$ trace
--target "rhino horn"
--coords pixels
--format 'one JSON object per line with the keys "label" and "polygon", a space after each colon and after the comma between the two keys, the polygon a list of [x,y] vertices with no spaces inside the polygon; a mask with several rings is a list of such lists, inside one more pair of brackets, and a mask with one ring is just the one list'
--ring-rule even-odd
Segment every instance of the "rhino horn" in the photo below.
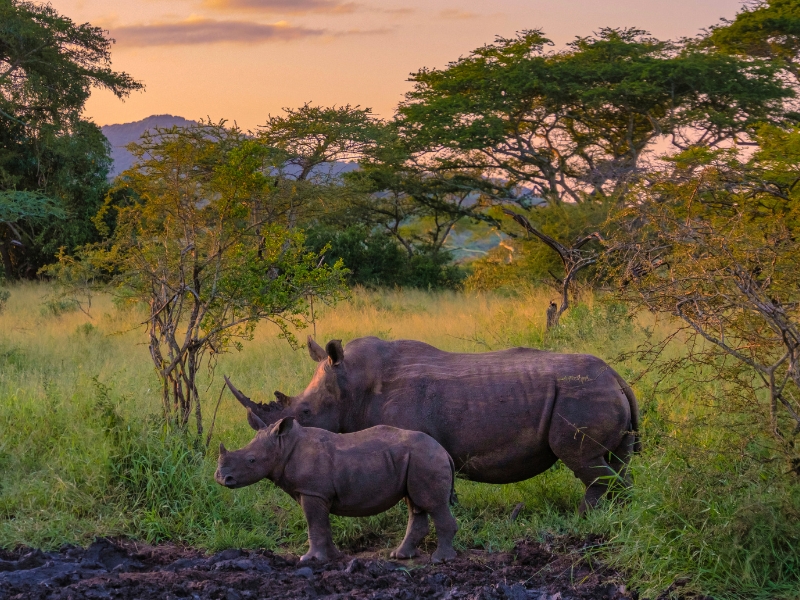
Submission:
{"label": "rhino horn", "polygon": [[290,405],[291,399],[290,397],[286,395],[281,392],[276,390],[274,394],[277,400],[282,406],[287,407]]}
{"label": "rhino horn", "polygon": [[228,376],[224,376],[224,379],[228,387],[233,394],[240,403],[246,408],[250,409],[254,409],[258,406],[251,399],[247,397],[233,385],[227,377]]}
{"label": "rhino horn", "polygon": [[219,452],[220,456],[221,456],[227,453],[227,451],[223,443],[221,441],[219,447]]}

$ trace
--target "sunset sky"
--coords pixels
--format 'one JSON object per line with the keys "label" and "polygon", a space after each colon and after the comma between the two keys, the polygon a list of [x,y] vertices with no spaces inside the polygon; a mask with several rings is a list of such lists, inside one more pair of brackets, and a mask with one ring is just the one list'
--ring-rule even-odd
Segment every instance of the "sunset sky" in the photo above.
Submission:
{"label": "sunset sky", "polygon": [[742,0],[496,0],[492,2],[434,0],[50,0],[55,9],[74,20],[104,27],[117,41],[112,50],[114,69],[126,71],[146,85],[146,90],[121,103],[109,93],[94,91],[85,114],[100,125],[133,121],[154,114],[168,113],[194,119],[202,117],[233,119],[246,129],[255,127],[286,106],[296,107],[306,101],[326,105],[351,103],[372,107],[378,116],[389,118],[408,87],[408,74],[422,67],[440,67],[499,35],[509,37],[521,29],[541,28],[559,47],[578,36],[585,36],[605,26],[636,26],[664,39],[697,34],[702,28],[735,15]]}

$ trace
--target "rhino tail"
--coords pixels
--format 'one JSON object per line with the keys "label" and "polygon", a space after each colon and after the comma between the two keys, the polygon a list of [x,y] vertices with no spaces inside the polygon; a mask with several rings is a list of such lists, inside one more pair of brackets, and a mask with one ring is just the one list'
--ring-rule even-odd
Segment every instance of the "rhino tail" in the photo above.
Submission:
{"label": "rhino tail", "polygon": [[449,504],[453,505],[457,504],[458,500],[455,489],[455,469],[453,460],[449,453],[447,453],[451,470],[451,488],[449,500]]}
{"label": "rhino tail", "polygon": [[616,374],[620,386],[629,403],[631,416],[631,431],[633,432],[634,438],[633,451],[639,453],[642,449],[641,439],[639,433],[640,417],[638,403],[633,390],[629,384],[620,376]]}

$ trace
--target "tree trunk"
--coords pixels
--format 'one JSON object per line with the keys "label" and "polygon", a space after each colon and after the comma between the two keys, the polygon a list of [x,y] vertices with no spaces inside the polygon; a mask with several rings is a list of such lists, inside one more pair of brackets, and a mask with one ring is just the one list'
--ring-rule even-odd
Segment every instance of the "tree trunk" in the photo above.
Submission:
{"label": "tree trunk", "polygon": [[4,242],[5,243],[0,243],[0,257],[2,258],[2,262],[5,276],[8,279],[16,279],[16,275],[14,271],[13,266],[10,255],[8,244]]}

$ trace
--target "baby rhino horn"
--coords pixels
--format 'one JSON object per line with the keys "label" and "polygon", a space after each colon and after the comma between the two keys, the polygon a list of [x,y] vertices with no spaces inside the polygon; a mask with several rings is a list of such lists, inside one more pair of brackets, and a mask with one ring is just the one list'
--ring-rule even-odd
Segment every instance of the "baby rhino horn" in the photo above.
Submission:
{"label": "baby rhino horn", "polygon": [[222,442],[220,442],[219,449],[219,454],[222,455],[226,454],[227,452],[227,451]]}

